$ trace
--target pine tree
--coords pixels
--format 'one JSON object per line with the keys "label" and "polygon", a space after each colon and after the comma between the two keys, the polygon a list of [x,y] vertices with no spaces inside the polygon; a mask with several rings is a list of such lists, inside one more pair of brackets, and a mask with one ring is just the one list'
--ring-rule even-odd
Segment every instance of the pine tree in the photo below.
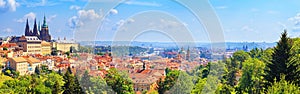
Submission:
{"label": "pine tree", "polygon": [[63,85],[64,90],[63,94],[73,94],[75,91],[75,79],[74,75],[73,75],[70,67],[68,67],[68,69],[63,78],[64,78],[64,83],[65,81],[64,87]]}
{"label": "pine tree", "polygon": [[88,71],[85,71],[85,72],[82,77],[80,81],[80,83],[82,87],[83,90],[86,91],[90,89],[88,88],[92,86],[91,78],[89,74],[88,75]]}
{"label": "pine tree", "polygon": [[73,74],[70,66],[69,66],[67,70],[67,72],[70,72],[68,73]]}
{"label": "pine tree", "polygon": [[53,87],[52,88],[52,93],[55,94],[60,94],[61,92],[62,91],[58,81],[55,81],[55,83]]}
{"label": "pine tree", "polygon": [[38,65],[37,67],[36,65],[35,70],[35,74],[40,75],[41,72]]}
{"label": "pine tree", "polygon": [[84,94],[84,92],[80,85],[79,81],[76,75],[75,77],[75,86],[74,87],[75,91],[72,93],[80,94]]}
{"label": "pine tree", "polygon": [[291,74],[289,73],[297,69],[290,68],[294,66],[288,66],[293,62],[292,59],[291,48],[292,46],[290,42],[291,42],[289,38],[287,36],[287,32],[286,30],[282,33],[281,38],[274,49],[274,53],[272,55],[272,59],[270,63],[267,63],[265,73],[266,71],[265,80],[267,81],[266,86],[268,86],[272,84],[275,80],[274,80],[275,78],[278,82],[279,81],[281,80],[280,75],[287,75],[286,78],[286,80],[291,81],[293,80],[290,78],[293,78]]}

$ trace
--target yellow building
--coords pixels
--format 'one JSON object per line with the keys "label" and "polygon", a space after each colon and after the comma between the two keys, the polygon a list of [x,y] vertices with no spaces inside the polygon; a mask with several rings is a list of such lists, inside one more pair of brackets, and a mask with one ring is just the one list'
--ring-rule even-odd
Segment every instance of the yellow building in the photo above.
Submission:
{"label": "yellow building", "polygon": [[16,71],[20,73],[19,75],[25,75],[28,71],[28,65],[27,60],[22,57],[17,57],[15,58],[9,58],[8,63],[10,68],[11,68]]}
{"label": "yellow building", "polygon": [[28,72],[29,74],[33,74],[35,71],[36,67],[40,67],[41,65],[41,61],[37,59],[32,57],[29,57],[24,59],[28,60],[27,61],[29,65],[28,68]]}
{"label": "yellow building", "polygon": [[79,44],[74,41],[68,41],[65,39],[63,40],[58,40],[54,42],[51,42],[51,46],[54,48],[58,48],[56,49],[60,51],[66,52],[70,51],[70,48],[73,47],[77,50],[78,50],[79,46]]}
{"label": "yellow building", "polygon": [[36,36],[20,36],[22,37],[17,37],[16,40],[17,40],[17,44],[18,46],[23,48],[23,53],[27,55],[30,54],[41,54],[41,40],[38,40],[40,39]]}
{"label": "yellow building", "polygon": [[43,41],[41,43],[41,51],[42,55],[47,55],[51,54],[51,44],[49,42]]}

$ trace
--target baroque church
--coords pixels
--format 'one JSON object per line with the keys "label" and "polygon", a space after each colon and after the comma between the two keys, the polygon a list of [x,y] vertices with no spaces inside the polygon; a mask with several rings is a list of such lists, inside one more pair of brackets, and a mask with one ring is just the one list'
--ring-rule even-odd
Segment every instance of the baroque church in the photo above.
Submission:
{"label": "baroque church", "polygon": [[27,20],[25,30],[25,36],[36,36],[41,40],[43,40],[49,42],[51,41],[51,34],[50,36],[48,26],[46,21],[46,17],[44,15],[44,18],[42,26],[40,26],[40,22],[38,27],[37,25],[36,20],[35,18],[33,30],[30,30],[30,29],[28,22],[28,18]]}

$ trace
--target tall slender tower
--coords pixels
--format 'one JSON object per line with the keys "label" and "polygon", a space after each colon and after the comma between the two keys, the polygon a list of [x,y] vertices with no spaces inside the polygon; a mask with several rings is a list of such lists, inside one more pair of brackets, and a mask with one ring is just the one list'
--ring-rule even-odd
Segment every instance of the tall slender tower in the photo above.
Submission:
{"label": "tall slender tower", "polygon": [[187,51],[186,60],[190,61],[190,48],[188,47]]}
{"label": "tall slender tower", "polygon": [[33,31],[33,36],[35,36],[39,37],[38,30],[36,22],[36,19],[35,19]]}
{"label": "tall slender tower", "polygon": [[38,30],[40,33],[41,27],[40,22],[39,20],[38,26]]}
{"label": "tall slender tower", "polygon": [[27,18],[25,30],[25,36],[31,36],[32,35],[30,31],[30,28],[28,22],[28,18]]}
{"label": "tall slender tower", "polygon": [[43,24],[41,29],[40,32],[40,39],[45,41],[50,42],[51,40],[51,34],[50,36],[48,26],[46,21],[46,17],[44,16]]}

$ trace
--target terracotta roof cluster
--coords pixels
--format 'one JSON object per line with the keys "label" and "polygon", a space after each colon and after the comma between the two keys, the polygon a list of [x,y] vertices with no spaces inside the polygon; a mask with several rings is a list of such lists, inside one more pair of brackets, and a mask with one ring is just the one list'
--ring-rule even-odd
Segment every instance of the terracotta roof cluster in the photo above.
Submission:
{"label": "terracotta roof cluster", "polygon": [[0,47],[0,48],[4,48],[5,47],[6,48],[17,47],[19,46],[15,43],[5,43],[4,45],[3,43]]}
{"label": "terracotta roof cluster", "polygon": [[29,64],[40,63],[40,60],[37,59],[32,57],[24,57],[22,58],[26,59]]}
{"label": "terracotta roof cluster", "polygon": [[17,63],[27,62],[27,60],[25,58],[21,57],[17,57],[13,58],[10,58],[13,60]]}

